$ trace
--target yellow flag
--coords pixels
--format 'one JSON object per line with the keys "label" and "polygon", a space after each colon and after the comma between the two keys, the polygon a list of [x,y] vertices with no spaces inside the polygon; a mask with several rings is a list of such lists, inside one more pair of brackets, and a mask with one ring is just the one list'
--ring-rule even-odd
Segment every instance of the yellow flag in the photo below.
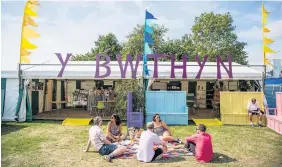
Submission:
{"label": "yellow flag", "polygon": [[28,56],[21,56],[21,62],[19,63],[24,63],[29,64],[30,62],[30,57]]}
{"label": "yellow flag", "polygon": [[24,17],[24,26],[28,26],[29,25],[35,27],[37,27],[38,26],[30,16],[26,15]]}
{"label": "yellow flag", "polygon": [[38,10],[37,5],[31,3],[27,3],[27,8],[28,8],[35,12],[36,11]]}
{"label": "yellow flag", "polygon": [[274,42],[274,40],[264,37],[264,44],[270,44]]}
{"label": "yellow flag", "polygon": [[35,49],[38,47],[36,45],[32,44],[24,38],[22,38],[22,43],[21,47],[24,49]]}
{"label": "yellow flag", "polygon": [[267,28],[263,27],[263,32],[269,32],[271,31]]}
{"label": "yellow flag", "polygon": [[265,45],[264,46],[264,52],[267,53],[277,53]]}
{"label": "yellow flag", "polygon": [[29,52],[26,50],[22,48],[20,50],[20,56],[28,56],[32,53],[30,52]]}
{"label": "yellow flag", "polygon": [[27,6],[25,9],[25,12],[24,13],[29,16],[37,17],[38,16],[36,12],[34,12],[31,8]]}
{"label": "yellow flag", "polygon": [[36,5],[40,5],[38,1],[39,0],[28,0],[28,3]]}
{"label": "yellow flag", "polygon": [[273,66],[269,59],[265,58],[264,61],[264,65],[269,65]]}
{"label": "yellow flag", "polygon": [[23,28],[23,37],[26,38],[36,38],[40,36],[38,33],[37,33],[32,29],[26,26]]}

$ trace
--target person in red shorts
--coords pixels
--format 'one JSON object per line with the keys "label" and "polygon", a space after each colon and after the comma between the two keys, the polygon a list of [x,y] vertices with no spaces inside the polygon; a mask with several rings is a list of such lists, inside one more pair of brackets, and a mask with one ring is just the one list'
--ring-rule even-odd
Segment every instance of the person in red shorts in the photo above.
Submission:
{"label": "person in red shorts", "polygon": [[204,163],[210,162],[213,158],[213,151],[211,137],[207,132],[206,134],[206,126],[202,124],[199,124],[196,129],[198,133],[190,137],[186,137],[185,140],[185,146],[188,150],[188,151],[192,152],[195,156],[197,160],[197,161],[202,162],[206,162]]}

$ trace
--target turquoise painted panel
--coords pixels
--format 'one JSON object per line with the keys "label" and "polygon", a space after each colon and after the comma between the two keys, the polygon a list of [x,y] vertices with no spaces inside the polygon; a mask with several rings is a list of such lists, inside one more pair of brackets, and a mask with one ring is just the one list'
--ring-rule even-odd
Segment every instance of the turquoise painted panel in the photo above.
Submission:
{"label": "turquoise painted panel", "polygon": [[157,92],[153,95],[152,96],[154,97],[154,101],[153,99],[154,103],[153,104],[155,109],[151,111],[153,111],[159,113],[165,113],[165,98],[163,94],[164,93],[158,92]]}
{"label": "turquoise painted panel", "polygon": [[166,124],[171,125],[188,125],[188,109],[186,106],[186,92],[184,91],[147,91],[146,94],[146,122],[152,121],[152,118],[155,113],[159,113],[161,117],[162,120],[166,122]]}
{"label": "turquoise painted panel", "polygon": [[167,97],[166,98],[165,106],[166,104],[165,109],[165,113],[175,113],[175,100],[176,96],[175,96],[176,94],[172,92],[168,92],[163,95]]}

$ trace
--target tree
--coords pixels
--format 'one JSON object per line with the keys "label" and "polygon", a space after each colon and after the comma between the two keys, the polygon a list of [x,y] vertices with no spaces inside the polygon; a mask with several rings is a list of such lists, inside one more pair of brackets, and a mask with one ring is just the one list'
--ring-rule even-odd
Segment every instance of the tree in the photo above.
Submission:
{"label": "tree", "polygon": [[[124,57],[128,54],[130,54],[136,56],[136,55],[144,53],[144,25],[137,25],[133,30],[126,38],[127,38],[127,42],[125,44],[124,42],[122,54]],[[155,51],[159,48],[161,44],[165,41],[164,38],[165,35],[168,30],[168,29],[163,26],[155,26],[157,27],[153,27],[153,33],[152,38],[154,39],[154,43],[151,47],[154,53],[156,53]]]}
{"label": "tree", "polygon": [[117,54],[121,54],[122,48],[121,44],[119,42],[116,37],[113,33],[108,33],[110,34],[103,35],[99,35],[98,39],[95,42],[95,47],[91,49],[91,51],[85,54],[80,54],[71,59],[74,61],[83,61],[96,60],[96,55],[99,54],[104,54],[108,55],[111,59],[112,60],[116,60],[116,56]]}
{"label": "tree", "polygon": [[[174,55],[176,56],[176,60],[180,61],[182,60],[182,56],[186,55],[190,57],[193,51],[193,47],[194,49],[192,42],[191,37],[187,36],[189,35],[184,35],[181,40],[179,39],[173,40],[169,40],[162,43],[158,49],[156,53],[160,53],[170,55]],[[190,61],[194,59],[188,58],[188,61]],[[164,61],[168,61],[168,58],[167,60]]]}
{"label": "tree", "polygon": [[215,14],[212,12],[208,13],[204,13],[199,16],[195,18],[195,23],[192,28],[192,35],[191,35],[193,43],[194,48],[193,55],[198,55],[201,57],[208,55],[208,61],[216,61],[216,56],[221,56],[225,57],[231,54],[233,61],[242,64],[248,64],[247,58],[247,54],[244,50],[246,43],[237,41],[237,36],[234,32],[235,28],[232,24],[233,20],[230,13],[222,14]]}

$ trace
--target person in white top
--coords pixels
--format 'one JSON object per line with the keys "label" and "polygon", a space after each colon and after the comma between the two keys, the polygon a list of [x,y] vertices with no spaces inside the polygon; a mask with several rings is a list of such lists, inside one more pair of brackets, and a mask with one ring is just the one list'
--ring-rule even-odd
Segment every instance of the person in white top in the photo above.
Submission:
{"label": "person in white top", "polygon": [[[152,122],[148,122],[147,125],[147,130],[143,132],[142,133],[139,141],[139,149],[137,153],[137,160],[145,162],[149,162],[153,161],[160,155],[165,151],[167,150],[167,148],[164,142],[160,140],[159,136],[152,132],[152,131],[154,127],[154,123]],[[162,149],[155,145],[160,144],[164,145],[163,146],[163,149]]]}
{"label": "person in white top", "polygon": [[111,142],[106,139],[106,137],[101,128],[102,124],[102,120],[101,117],[95,117],[94,120],[94,126],[91,127],[89,131],[89,139],[88,144],[86,149],[86,153],[88,151],[91,144],[94,146],[94,149],[97,153],[98,151],[100,155],[103,155],[105,160],[109,162],[112,162],[112,158],[116,157],[123,154],[123,153],[127,151],[127,148],[124,146],[117,147],[117,145],[111,144]]}
{"label": "person in white top", "polygon": [[260,110],[260,107],[258,103],[255,98],[252,98],[250,102],[249,101],[247,107],[250,123],[253,128],[254,126],[254,125],[252,121],[252,116],[254,115],[258,115],[258,126],[261,127],[262,125],[261,120],[262,122],[262,117],[264,114],[264,112]]}

